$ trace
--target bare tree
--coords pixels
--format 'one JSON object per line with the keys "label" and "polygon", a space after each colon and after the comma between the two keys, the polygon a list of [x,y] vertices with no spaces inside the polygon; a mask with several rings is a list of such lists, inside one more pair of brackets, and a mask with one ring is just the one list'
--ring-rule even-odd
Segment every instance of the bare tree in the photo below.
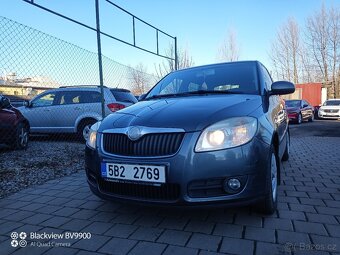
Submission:
{"label": "bare tree", "polygon": [[280,78],[290,80],[295,83],[299,83],[299,74],[301,71],[301,53],[300,32],[299,27],[297,23],[294,18],[289,18],[286,23],[281,26],[277,33],[276,39],[272,42],[272,46],[270,56],[272,60],[275,69],[276,78]]}
{"label": "bare tree", "polygon": [[150,85],[150,76],[151,75],[147,74],[147,70],[146,66],[142,63],[139,63],[139,64],[134,67],[136,68],[130,68],[129,71],[130,78],[132,82],[132,86],[131,91],[134,95],[140,95],[146,93]]}
{"label": "bare tree", "polygon": [[[177,53],[178,65],[178,69],[181,69],[193,66],[194,62],[192,57],[189,52],[188,47],[184,48],[180,48]],[[155,72],[159,79],[163,77],[169,73],[175,70],[175,63],[174,61],[170,59],[166,59],[166,60],[162,62],[163,63],[156,65],[155,63]],[[173,46],[169,45],[168,49],[166,50],[165,55],[170,58],[175,58],[175,50]]]}
{"label": "bare tree", "polygon": [[312,53],[313,59],[316,63],[322,75],[322,80],[323,82],[332,84],[332,93],[333,97],[339,96],[339,80],[340,58],[339,54],[340,48],[340,9],[333,7],[329,9],[322,5],[321,9],[307,19],[306,36],[306,41],[313,54]]}
{"label": "bare tree", "polygon": [[331,75],[333,85],[334,97],[336,97],[340,96],[340,41],[340,8],[335,9],[334,7],[330,9],[329,14],[329,19],[330,33],[329,37],[330,41],[331,55],[330,54],[332,69],[332,77]]}
{"label": "bare tree", "polygon": [[229,29],[228,33],[226,37],[220,46],[218,50],[218,59],[222,61],[235,61],[239,60],[240,53],[240,49],[238,44],[237,42],[236,33],[234,29]]}

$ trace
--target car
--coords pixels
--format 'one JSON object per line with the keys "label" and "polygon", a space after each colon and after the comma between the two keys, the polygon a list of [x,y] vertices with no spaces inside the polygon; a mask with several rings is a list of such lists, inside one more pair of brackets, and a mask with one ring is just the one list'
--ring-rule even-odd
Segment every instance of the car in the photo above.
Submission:
{"label": "car", "polygon": [[340,119],[340,99],[329,99],[325,101],[322,106],[320,106],[318,113],[318,117],[321,119]]}
{"label": "car", "polygon": [[297,100],[285,100],[285,103],[288,115],[290,121],[300,124],[304,121],[314,121],[314,115],[315,117],[314,111],[314,107],[306,100],[299,99]]}
{"label": "car", "polygon": [[[71,86],[67,87],[62,87],[46,91],[38,95],[30,101],[26,101],[26,105],[18,108],[29,121],[31,128],[31,133],[73,133],[77,134],[79,138],[85,141],[88,135],[89,127],[97,121],[102,119],[101,98],[101,93],[100,86]],[[104,87],[105,113],[107,115],[111,113],[124,108],[133,104],[137,101],[128,89],[112,88]]]}
{"label": "car", "polygon": [[264,213],[273,213],[277,206],[277,190],[281,172],[280,161],[289,159],[290,141],[288,120],[283,100],[278,96],[296,91],[294,84],[284,81],[273,82],[266,68],[259,61],[241,61],[195,67],[172,72],[159,81],[138,103],[108,116],[91,127],[85,150],[85,166],[88,184],[93,193],[103,199],[145,204],[176,206],[202,206],[254,204]]}
{"label": "car", "polygon": [[1,94],[0,97],[0,144],[4,144],[14,149],[26,149],[28,146],[30,126],[26,118],[21,114],[19,110],[12,106],[9,99]]}

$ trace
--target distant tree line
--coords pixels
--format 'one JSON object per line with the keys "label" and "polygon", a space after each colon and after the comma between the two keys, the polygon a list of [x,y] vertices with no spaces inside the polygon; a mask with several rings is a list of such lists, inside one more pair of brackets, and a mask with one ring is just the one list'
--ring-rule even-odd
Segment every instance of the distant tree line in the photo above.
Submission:
{"label": "distant tree line", "polygon": [[278,29],[276,37],[272,44],[271,51],[269,54],[272,61],[272,74],[275,79],[283,79],[291,81],[295,83],[322,82],[328,87],[328,96],[335,98],[340,97],[340,7],[334,7],[326,8],[323,4],[320,9],[307,18],[304,27],[301,27],[292,16]]}

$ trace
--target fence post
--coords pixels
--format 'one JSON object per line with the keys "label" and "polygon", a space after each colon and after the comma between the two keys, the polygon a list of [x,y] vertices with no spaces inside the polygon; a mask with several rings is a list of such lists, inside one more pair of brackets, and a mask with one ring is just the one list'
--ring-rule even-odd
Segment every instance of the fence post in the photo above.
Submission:
{"label": "fence post", "polygon": [[175,70],[178,70],[178,61],[177,46],[177,37],[175,37]]}
{"label": "fence post", "polygon": [[97,40],[98,56],[99,76],[100,87],[101,97],[101,103],[102,119],[106,118],[105,117],[105,107],[103,83],[103,75],[102,62],[101,43],[101,36],[100,27],[99,8],[99,0],[95,0],[96,20],[96,24]]}

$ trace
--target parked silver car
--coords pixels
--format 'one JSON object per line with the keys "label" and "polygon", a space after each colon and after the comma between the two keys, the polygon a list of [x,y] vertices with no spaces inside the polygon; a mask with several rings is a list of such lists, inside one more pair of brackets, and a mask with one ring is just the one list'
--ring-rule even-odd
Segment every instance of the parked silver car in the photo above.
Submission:
{"label": "parked silver car", "polygon": [[[49,90],[40,94],[31,100],[26,102],[24,106],[18,108],[29,122],[31,127],[31,133],[76,133],[81,138],[87,139],[89,127],[97,121],[102,119],[101,108],[101,95],[99,86],[73,86],[71,87],[61,87],[57,89]],[[136,98],[132,95],[130,91],[125,89],[111,88],[104,87],[105,115],[109,115],[111,113],[126,107],[137,102]]]}
{"label": "parked silver car", "polygon": [[326,119],[340,119],[340,99],[328,99],[330,100],[326,100],[322,106],[319,109],[318,113],[318,117],[321,119],[325,118]]}

